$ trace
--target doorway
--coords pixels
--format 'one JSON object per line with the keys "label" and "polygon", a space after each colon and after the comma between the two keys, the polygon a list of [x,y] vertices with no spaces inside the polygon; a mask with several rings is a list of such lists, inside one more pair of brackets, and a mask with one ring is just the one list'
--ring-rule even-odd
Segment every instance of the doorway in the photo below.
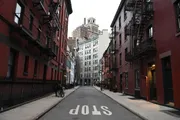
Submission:
{"label": "doorway", "polygon": [[80,79],[80,84],[82,87],[82,79]]}
{"label": "doorway", "polygon": [[162,67],[163,77],[164,89],[164,93],[165,103],[168,104],[172,103],[174,102],[173,89],[172,76],[171,65],[171,61],[170,56],[163,58],[162,61]]}
{"label": "doorway", "polygon": [[87,79],[85,79],[84,84],[85,87],[87,84]]}
{"label": "doorway", "polygon": [[123,87],[122,83],[123,85],[122,81],[123,77],[121,73],[120,76],[120,92],[122,92],[123,88],[121,87]]}
{"label": "doorway", "polygon": [[91,83],[91,80],[89,78],[88,80],[88,84],[90,87]]}
{"label": "doorway", "polygon": [[43,78],[44,82],[46,80],[47,72],[47,65],[44,65]]}
{"label": "doorway", "polygon": [[152,63],[147,66],[149,66],[148,75],[150,86],[150,100],[155,100],[156,101],[157,100],[157,96],[156,83],[156,75],[155,66],[156,68],[155,63]]}
{"label": "doorway", "polygon": [[15,67],[16,63],[15,65],[16,58],[17,53],[16,55],[16,53],[17,52],[12,49],[10,49],[10,53],[8,61],[8,69],[6,77],[8,79],[13,80],[13,79],[15,75]]}

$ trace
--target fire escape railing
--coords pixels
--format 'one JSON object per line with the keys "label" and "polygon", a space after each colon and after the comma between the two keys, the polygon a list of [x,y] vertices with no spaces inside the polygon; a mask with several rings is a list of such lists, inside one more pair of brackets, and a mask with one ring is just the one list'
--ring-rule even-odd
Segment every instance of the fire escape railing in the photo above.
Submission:
{"label": "fire escape railing", "polygon": [[147,41],[144,41],[144,36],[146,27],[149,21],[152,19],[153,15],[153,2],[147,2],[143,0],[129,0],[125,5],[125,10],[127,11],[131,11],[133,15],[132,19],[127,27],[126,31],[131,37],[131,51],[125,55],[125,60],[130,62],[136,59],[138,59],[139,58],[135,56],[137,56],[141,57],[141,55],[146,55],[140,53],[146,53],[147,56],[149,51],[148,50],[152,51],[150,49],[144,50],[145,45],[147,48],[147,44],[153,46],[153,52],[155,47],[154,45],[155,40],[150,40],[154,42],[149,42],[147,38]]}
{"label": "fire escape railing", "polygon": [[40,12],[42,16],[42,20],[41,20],[44,25],[45,23],[48,27],[48,29],[46,33],[47,37],[47,44],[46,44],[44,52],[47,53],[47,54],[50,58],[51,59],[55,57],[56,55],[56,53],[54,49],[55,49],[54,46],[54,40],[56,35],[56,31],[60,30],[60,20],[59,16],[60,16],[59,12],[60,0],[51,0],[51,2],[49,4],[43,0],[32,0],[34,8],[35,7]]}
{"label": "fire escape railing", "polygon": [[[38,54],[42,54],[46,45],[45,42],[46,44],[46,37],[45,33],[42,32],[41,28],[40,28],[34,23],[34,19],[31,24],[27,24],[27,21],[30,21],[29,15],[28,17],[25,13],[22,13],[21,16],[23,17],[17,18],[18,23],[17,24],[13,24],[13,26],[11,28],[11,36],[16,38],[17,37],[18,37],[17,40],[14,40],[11,42],[21,47],[24,47],[20,45],[23,43],[23,40],[27,40],[28,45],[24,46],[26,51],[27,49],[29,53],[35,56],[41,56]],[[46,57],[41,59],[48,60],[48,58]],[[39,49],[39,52],[36,51],[36,48]],[[17,14],[16,12],[15,14]]]}

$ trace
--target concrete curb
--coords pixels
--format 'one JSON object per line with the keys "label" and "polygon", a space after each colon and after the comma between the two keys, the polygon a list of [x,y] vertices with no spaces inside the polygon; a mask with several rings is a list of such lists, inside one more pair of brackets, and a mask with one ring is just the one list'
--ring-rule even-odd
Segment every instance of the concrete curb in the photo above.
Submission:
{"label": "concrete curb", "polygon": [[139,117],[144,120],[148,120],[148,119],[136,112],[122,104],[118,102],[111,97],[99,90],[95,87],[94,87],[96,90],[102,93],[112,100],[118,103],[118,104],[126,109]]}
{"label": "concrete curb", "polygon": [[34,118],[31,120],[38,120],[39,119],[51,110],[64,100],[66,98],[73,93],[78,89],[80,88],[80,86],[66,96],[64,97],[56,103],[51,106],[40,114],[38,115]]}

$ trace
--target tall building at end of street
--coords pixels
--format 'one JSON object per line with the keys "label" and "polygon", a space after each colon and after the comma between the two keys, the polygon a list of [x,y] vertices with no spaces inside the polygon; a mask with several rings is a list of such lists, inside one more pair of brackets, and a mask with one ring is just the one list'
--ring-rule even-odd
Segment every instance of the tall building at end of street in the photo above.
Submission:
{"label": "tall building at end of street", "polygon": [[102,56],[103,52],[104,49],[105,51],[106,46],[108,46],[110,40],[109,39],[109,35],[108,30],[102,30],[100,35],[92,37],[89,39],[88,40],[84,39],[79,39],[79,50],[78,55],[79,53],[81,67],[80,70],[80,79],[79,83],[82,85],[91,85],[95,82],[100,80],[99,73],[99,61]]}
{"label": "tall building at end of street", "polygon": [[1,85],[0,90],[1,97],[0,102],[0,106],[1,110],[7,107],[13,106],[20,103],[33,98],[42,96],[48,93],[52,92],[52,85],[58,81],[64,83],[65,79],[64,75],[66,74],[66,57],[67,35],[68,24],[69,16],[72,12],[71,0],[1,0],[0,11],[0,46],[1,50],[0,52],[1,56],[0,63],[0,81]]}
{"label": "tall building at end of street", "polygon": [[84,38],[88,40],[90,37],[94,36],[98,36],[99,34],[99,25],[96,24],[96,19],[92,17],[90,17],[90,19],[89,17],[87,21],[85,17],[84,19],[84,23],[76,28],[73,32],[72,35],[74,38],[79,38],[84,39]]}

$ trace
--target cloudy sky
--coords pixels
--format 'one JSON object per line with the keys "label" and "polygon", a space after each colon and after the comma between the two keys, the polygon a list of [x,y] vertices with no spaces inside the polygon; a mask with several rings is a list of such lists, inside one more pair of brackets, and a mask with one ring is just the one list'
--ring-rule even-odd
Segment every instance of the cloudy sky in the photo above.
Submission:
{"label": "cloudy sky", "polygon": [[99,24],[100,29],[109,29],[110,31],[110,25],[112,21],[117,9],[119,5],[121,0],[71,0],[72,3],[73,13],[70,15],[69,20],[68,36],[72,36],[72,31],[78,26],[82,24],[83,24],[84,18],[85,17],[87,18],[92,17],[96,18],[96,23]]}

